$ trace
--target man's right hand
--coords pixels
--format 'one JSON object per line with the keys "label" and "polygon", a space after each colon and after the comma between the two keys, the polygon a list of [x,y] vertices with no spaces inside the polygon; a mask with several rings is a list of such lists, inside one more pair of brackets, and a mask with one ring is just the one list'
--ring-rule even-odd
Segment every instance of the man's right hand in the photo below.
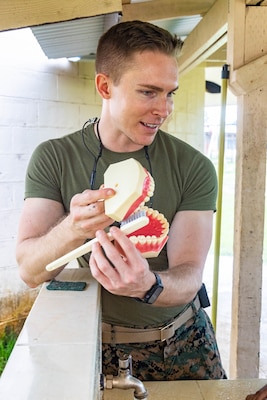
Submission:
{"label": "man's right hand", "polygon": [[85,190],[83,193],[77,194],[72,198],[70,206],[70,211],[67,215],[63,206],[60,202],[43,198],[27,198],[24,203],[19,225],[16,253],[17,260],[19,267],[20,276],[28,286],[33,287],[37,286],[45,281],[53,279],[63,268],[50,272],[45,271],[46,265],[84,243],[86,239],[94,238],[96,230],[105,228],[114,222],[104,214],[104,200],[115,194],[115,190],[101,188],[98,190]]}
{"label": "man's right hand", "polygon": [[95,232],[100,229],[103,229],[110,225],[114,222],[111,218],[107,217],[104,212],[104,200],[105,200],[111,197],[116,193],[113,189],[106,188],[108,189],[103,188],[98,190],[86,190],[83,192],[74,196],[73,197],[70,204],[70,213],[68,217],[70,221],[74,234],[84,240],[95,237]]}

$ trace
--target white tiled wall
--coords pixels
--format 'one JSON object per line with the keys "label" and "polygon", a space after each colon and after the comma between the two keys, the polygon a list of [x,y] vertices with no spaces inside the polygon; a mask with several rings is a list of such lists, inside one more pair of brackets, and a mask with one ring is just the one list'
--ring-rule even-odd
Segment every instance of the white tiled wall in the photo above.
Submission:
{"label": "white tiled wall", "polygon": [[16,292],[24,295],[26,308],[30,297],[35,295],[35,291],[27,288],[19,279],[15,257],[15,247],[18,222],[23,202],[25,172],[31,153],[39,143],[49,138],[61,136],[79,129],[88,118],[99,115],[101,103],[94,88],[94,65],[92,61],[80,66],[64,59],[56,60],[48,60],[41,52],[37,43],[28,30],[23,29],[19,31],[13,31],[0,33],[0,159],[0,294],[1,303],[0,312],[0,329],[3,322],[12,317],[12,310],[18,310],[19,295],[14,302]]}

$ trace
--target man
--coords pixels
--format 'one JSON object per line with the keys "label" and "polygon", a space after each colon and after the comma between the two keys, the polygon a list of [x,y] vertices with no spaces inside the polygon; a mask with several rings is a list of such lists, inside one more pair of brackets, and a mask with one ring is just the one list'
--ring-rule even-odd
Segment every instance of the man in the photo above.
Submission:
{"label": "man", "polygon": [[[89,261],[92,275],[102,286],[103,350],[103,373],[117,374],[118,356],[131,353],[133,361],[133,374],[143,380],[200,379],[217,379],[225,377],[212,327],[197,295],[202,283],[202,274],[212,235],[212,224],[217,192],[217,182],[214,167],[206,157],[182,141],[160,130],[161,126],[173,110],[173,97],[178,87],[177,64],[176,57],[181,47],[181,41],[166,31],[146,22],[132,21],[115,25],[100,38],[96,58],[96,88],[102,99],[101,117],[86,124],[81,131],[41,144],[34,153],[29,165],[26,180],[25,202],[19,228],[17,251],[17,258],[22,278],[31,288],[55,277],[60,271],[47,272],[45,268],[47,264],[96,236],[99,242],[94,245]],[[105,215],[102,201],[116,194],[111,188],[103,188],[103,174],[109,165],[129,158],[137,159],[151,174],[155,182],[155,192],[153,198],[153,208],[164,214],[170,224],[169,241],[157,258],[144,259],[127,237],[115,226],[110,227],[115,243],[110,242],[104,230],[115,222]],[[81,266],[88,267],[88,256],[78,259]]]}

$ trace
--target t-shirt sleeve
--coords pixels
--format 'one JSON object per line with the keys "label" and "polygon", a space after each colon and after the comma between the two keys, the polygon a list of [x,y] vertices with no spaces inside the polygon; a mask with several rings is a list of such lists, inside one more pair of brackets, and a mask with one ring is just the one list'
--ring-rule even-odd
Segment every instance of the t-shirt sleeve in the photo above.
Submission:
{"label": "t-shirt sleeve", "polygon": [[181,203],[179,207],[179,211],[186,210],[212,210],[216,211],[217,190],[218,188],[217,181],[217,177],[214,165],[212,163],[208,158],[201,153],[197,153],[190,165],[186,174],[186,178],[184,182],[184,188],[182,196]]}
{"label": "t-shirt sleeve", "polygon": [[26,174],[25,183],[25,198],[35,197],[36,198],[45,198],[57,201],[62,202],[62,199],[60,187],[60,167],[53,147],[50,141],[47,141],[40,144],[34,151],[29,162]]}

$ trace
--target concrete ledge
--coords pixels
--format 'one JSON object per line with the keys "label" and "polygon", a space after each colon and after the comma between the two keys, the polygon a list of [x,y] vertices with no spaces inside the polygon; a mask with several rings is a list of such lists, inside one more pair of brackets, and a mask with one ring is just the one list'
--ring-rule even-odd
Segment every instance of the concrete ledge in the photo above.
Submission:
{"label": "concrete ledge", "polygon": [[15,346],[0,380],[0,398],[8,400],[95,400],[100,398],[99,389],[100,357],[100,289],[96,281],[90,278],[90,269],[64,269],[56,279],[64,281],[87,281],[87,288],[83,291],[51,291],[46,289],[47,283],[43,285],[20,334]]}

